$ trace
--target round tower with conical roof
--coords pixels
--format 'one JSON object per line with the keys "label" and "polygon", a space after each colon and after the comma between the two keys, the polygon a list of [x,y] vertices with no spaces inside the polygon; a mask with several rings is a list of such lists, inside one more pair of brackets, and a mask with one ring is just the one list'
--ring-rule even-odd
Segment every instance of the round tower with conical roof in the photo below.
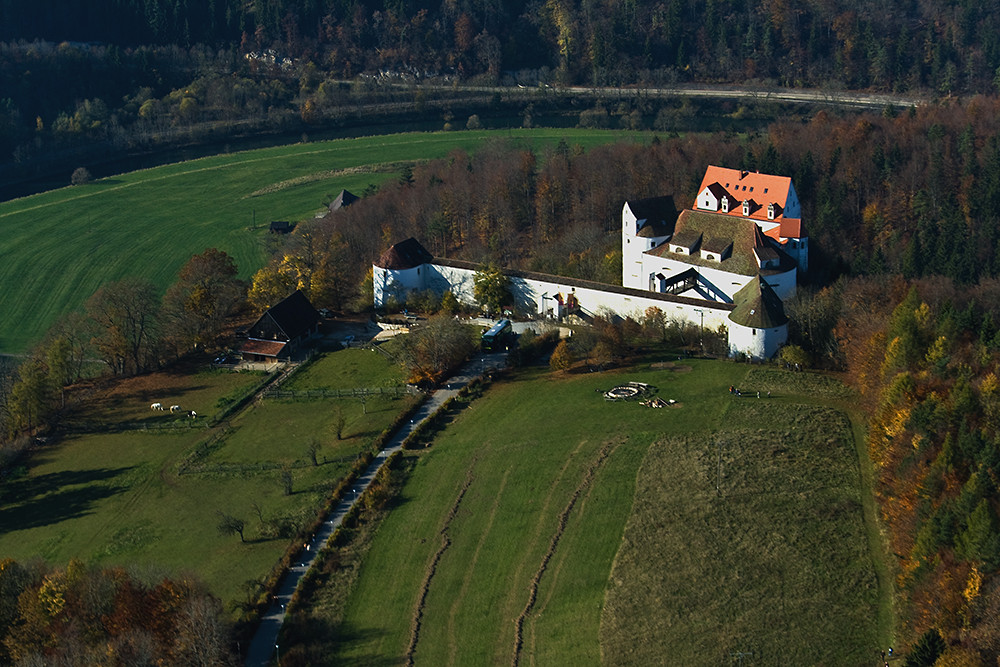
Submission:
{"label": "round tower with conical roof", "polygon": [[734,295],[735,307],[728,317],[729,323],[728,339],[731,356],[743,355],[756,360],[770,359],[788,339],[788,318],[785,314],[781,300],[764,279],[758,275]]}

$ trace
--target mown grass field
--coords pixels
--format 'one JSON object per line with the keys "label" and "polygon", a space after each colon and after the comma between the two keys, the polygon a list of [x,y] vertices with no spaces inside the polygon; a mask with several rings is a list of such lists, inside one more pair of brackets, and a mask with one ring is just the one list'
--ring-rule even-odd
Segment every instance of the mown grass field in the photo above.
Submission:
{"label": "mown grass field", "polygon": [[[735,652],[754,652],[754,664],[863,665],[884,638],[877,636],[878,592],[860,508],[861,480],[848,422],[840,412],[814,404],[841,392],[823,377],[759,370],[727,362],[687,360],[657,371],[647,362],[623,371],[560,376],[538,369],[522,370],[461,412],[428,450],[412,455],[413,468],[401,497],[376,532],[350,590],[321,589],[312,610],[327,639],[316,638],[331,664],[403,664],[411,656],[417,664],[729,664]],[[635,403],[607,403],[598,391],[632,379],[657,385],[659,397],[678,400],[679,407],[650,410]],[[731,384],[753,392],[753,397],[733,398],[727,391]],[[722,476],[718,475],[718,442],[722,442]]]}
{"label": "mown grass field", "polygon": [[419,161],[441,157],[455,149],[471,150],[492,138],[510,138],[540,146],[565,140],[586,147],[618,140],[641,140],[641,134],[616,131],[536,129],[532,130],[470,131],[403,134],[300,144],[215,156],[106,178],[84,186],[69,187],[0,204],[0,231],[4,239],[0,265],[0,285],[5,286],[0,301],[0,353],[19,353],[36,343],[55,319],[81,306],[103,283],[133,276],[144,277],[163,289],[176,280],[177,272],[190,257],[213,246],[233,256],[244,279],[254,273],[266,261],[269,220],[310,220],[328,197],[345,188],[359,194],[370,184],[378,184],[399,172],[379,165]]}
{"label": "mown grass field", "polygon": [[[359,401],[325,399],[294,401],[266,399],[260,406],[244,411],[214,429],[199,427],[173,430],[109,432],[74,435],[47,446],[29,458],[18,475],[5,481],[0,494],[0,555],[21,560],[39,556],[60,565],[75,557],[90,563],[140,565],[178,574],[193,573],[226,602],[245,598],[247,580],[264,578],[283,552],[290,539],[275,534],[278,527],[311,520],[336,483],[349,469],[353,461],[412,399],[381,399],[368,400],[366,415]],[[172,415],[150,411],[151,397],[172,397],[198,411],[200,420],[218,412],[232,395],[241,394],[261,381],[262,375],[211,371],[182,374],[154,374],[125,383],[82,416],[88,424],[173,422]],[[334,386],[354,388],[354,378],[338,378],[337,369],[364,365],[388,380],[395,373],[400,382],[402,373],[382,357],[363,350],[344,350],[326,355],[310,367]],[[218,533],[218,510],[245,519],[247,543]],[[328,423],[339,413],[346,421],[342,440],[337,440]],[[291,472],[293,494],[285,495],[281,474],[284,467]],[[313,465],[308,449],[317,442],[317,465]],[[265,523],[260,521],[253,503],[258,504]]]}

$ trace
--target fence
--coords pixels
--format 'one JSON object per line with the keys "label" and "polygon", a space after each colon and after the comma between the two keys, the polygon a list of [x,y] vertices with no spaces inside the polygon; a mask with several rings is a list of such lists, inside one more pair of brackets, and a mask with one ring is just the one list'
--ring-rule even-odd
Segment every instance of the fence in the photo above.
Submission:
{"label": "fence", "polygon": [[407,386],[394,386],[388,387],[341,389],[325,388],[302,390],[289,390],[276,387],[267,389],[262,395],[266,398],[306,399],[329,398],[367,398],[373,396],[388,396],[397,398],[407,394],[414,394],[419,393],[418,389]]}

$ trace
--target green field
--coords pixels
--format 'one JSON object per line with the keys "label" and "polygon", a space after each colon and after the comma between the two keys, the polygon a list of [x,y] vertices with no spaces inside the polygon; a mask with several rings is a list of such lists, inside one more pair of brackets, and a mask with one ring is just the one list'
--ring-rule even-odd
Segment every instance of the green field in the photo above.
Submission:
{"label": "green field", "polygon": [[[0,497],[0,554],[23,561],[38,555],[59,565],[75,557],[91,563],[140,564],[175,574],[194,573],[227,603],[245,597],[245,582],[264,578],[289,544],[288,528],[310,521],[358,455],[413,399],[372,398],[365,408],[356,400],[265,400],[213,429],[186,427],[189,420],[179,419],[181,429],[152,430],[155,425],[177,422],[171,415],[149,411],[150,396],[175,398],[207,417],[220,410],[227,396],[244,393],[262,380],[261,375],[210,370],[187,375],[155,374],[128,383],[79,417],[82,423],[112,427],[122,423],[145,423],[151,430],[73,434],[34,453],[12,479],[5,480]],[[335,386],[355,387],[350,376],[338,377],[337,369],[365,365],[386,378],[402,373],[382,357],[363,350],[345,350],[325,355],[310,367]],[[217,533],[217,510],[245,519],[247,542]],[[329,423],[340,413],[345,420],[343,439],[339,441]],[[280,476],[284,467],[292,473],[292,495],[285,495]],[[314,466],[308,449],[315,442],[319,445]],[[260,521],[253,503],[260,507],[264,522]]]}
{"label": "green field", "polygon": [[[735,652],[754,652],[754,664],[863,665],[879,644],[879,594],[863,518],[861,480],[849,422],[840,412],[816,403],[843,397],[843,390],[823,377],[757,369],[726,362],[694,360],[660,371],[645,363],[626,371],[560,376],[541,370],[520,371],[460,413],[427,451],[411,455],[412,469],[397,506],[382,521],[348,592],[331,586],[316,593],[313,624],[330,630],[312,655],[330,655],[327,664],[403,664],[410,648],[415,664],[729,664]],[[607,403],[598,391],[630,379],[657,385],[659,397],[679,401],[679,407],[651,409],[632,403]],[[734,399],[726,390],[734,383],[754,396]]]}
{"label": "green field", "polygon": [[472,150],[491,138],[510,138],[541,146],[563,139],[586,147],[618,140],[636,140],[642,135],[626,132],[563,129],[539,130],[465,131],[393,135],[300,144],[211,157],[111,177],[83,186],[70,187],[0,204],[0,231],[4,238],[0,282],[5,287],[0,328],[0,353],[19,353],[36,343],[54,320],[79,307],[104,283],[132,276],[144,277],[163,289],[176,280],[177,272],[190,257],[212,246],[229,253],[236,261],[242,277],[247,278],[265,263],[267,252],[268,221],[312,219],[327,197],[345,188],[359,194],[365,187],[396,176],[377,165],[441,158],[454,149]]}

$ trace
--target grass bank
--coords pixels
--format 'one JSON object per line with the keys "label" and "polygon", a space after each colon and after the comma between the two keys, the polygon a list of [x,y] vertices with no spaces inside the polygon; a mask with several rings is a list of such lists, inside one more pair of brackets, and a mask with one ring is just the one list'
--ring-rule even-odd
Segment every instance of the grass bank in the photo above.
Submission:
{"label": "grass bank", "polygon": [[[393,509],[370,538],[370,548],[344,588],[318,591],[312,620],[325,631],[315,654],[329,656],[327,664],[385,664],[413,660],[417,664],[655,663],[676,655],[676,664],[721,664],[743,649],[766,661],[859,665],[880,643],[876,623],[878,590],[862,519],[860,483],[849,423],[841,412],[809,403],[839,399],[842,389],[815,376],[775,372],[763,376],[734,363],[693,360],[656,370],[649,359],[629,369],[597,374],[552,375],[542,369],[523,369],[459,414],[428,450],[409,455],[412,469]],[[599,391],[629,380],[653,383],[662,398],[677,400],[678,407],[657,409],[604,401]],[[754,395],[736,400],[727,390],[733,384]]]}

